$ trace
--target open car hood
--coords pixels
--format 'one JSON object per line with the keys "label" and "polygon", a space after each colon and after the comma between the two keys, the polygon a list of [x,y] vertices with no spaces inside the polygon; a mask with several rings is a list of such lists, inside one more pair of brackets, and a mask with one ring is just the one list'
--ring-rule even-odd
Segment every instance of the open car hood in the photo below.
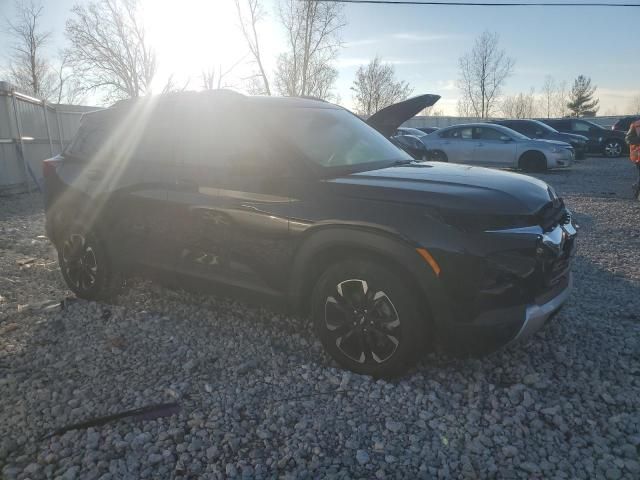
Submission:
{"label": "open car hood", "polygon": [[424,109],[433,105],[441,98],[439,95],[429,94],[423,94],[391,105],[380,110],[366,120],[367,123],[388,138],[393,134],[398,127]]}

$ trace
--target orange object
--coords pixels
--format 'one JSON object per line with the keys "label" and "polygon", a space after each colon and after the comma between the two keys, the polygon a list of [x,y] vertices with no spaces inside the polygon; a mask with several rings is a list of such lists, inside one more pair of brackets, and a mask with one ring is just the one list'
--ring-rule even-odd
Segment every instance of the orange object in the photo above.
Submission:
{"label": "orange object", "polygon": [[426,249],[422,248],[417,248],[416,250],[420,255],[430,266],[438,278],[441,272],[441,268],[431,254]]}
{"label": "orange object", "polygon": [[[636,164],[640,164],[640,145],[629,144],[630,156],[630,160]],[[640,120],[631,123],[630,130],[635,128],[636,135],[640,137]]]}

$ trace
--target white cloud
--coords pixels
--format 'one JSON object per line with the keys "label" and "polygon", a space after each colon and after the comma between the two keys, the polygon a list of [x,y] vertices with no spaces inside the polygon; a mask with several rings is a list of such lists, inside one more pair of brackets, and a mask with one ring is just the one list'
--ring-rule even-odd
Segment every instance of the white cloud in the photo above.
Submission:
{"label": "white cloud", "polygon": [[426,34],[418,32],[399,32],[390,35],[391,38],[398,40],[408,41],[415,42],[431,42],[436,41],[449,40],[456,37],[454,35],[444,34]]}

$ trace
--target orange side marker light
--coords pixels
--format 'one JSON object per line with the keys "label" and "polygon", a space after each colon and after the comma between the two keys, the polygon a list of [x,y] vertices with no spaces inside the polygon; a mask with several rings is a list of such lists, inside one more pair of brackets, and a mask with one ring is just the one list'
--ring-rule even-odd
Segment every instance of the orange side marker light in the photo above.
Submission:
{"label": "orange side marker light", "polygon": [[441,272],[441,268],[431,254],[426,249],[422,248],[417,248],[416,250],[420,255],[430,266],[438,278]]}

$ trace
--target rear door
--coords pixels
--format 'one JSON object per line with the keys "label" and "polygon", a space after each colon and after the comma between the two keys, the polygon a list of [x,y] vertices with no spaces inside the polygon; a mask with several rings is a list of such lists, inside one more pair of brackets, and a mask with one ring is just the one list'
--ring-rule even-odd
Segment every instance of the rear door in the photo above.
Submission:
{"label": "rear door", "polygon": [[439,145],[446,154],[448,158],[449,162],[460,163],[474,163],[474,152],[473,127],[458,127],[446,131],[441,134]]}
{"label": "rear door", "polygon": [[504,167],[510,167],[515,165],[516,151],[516,143],[506,135],[498,129],[488,126],[474,127],[473,132],[473,136],[475,141],[474,162],[479,164]]}
{"label": "rear door", "polygon": [[[97,130],[70,149],[70,161],[74,161],[74,153],[86,161],[79,179],[84,188],[95,200],[91,203],[88,221],[100,224],[113,260],[126,268],[144,264],[152,264],[163,258],[161,250],[162,244],[157,241],[166,229],[166,189],[171,173],[164,168],[170,160],[170,150],[165,146],[170,137],[170,125],[159,126],[151,121],[158,116],[152,112],[154,107],[150,106],[145,109],[134,109],[130,111],[110,112],[109,125],[94,125]],[[162,129],[162,143],[149,137],[150,131],[158,128]],[[107,135],[98,146],[96,134]]]}

